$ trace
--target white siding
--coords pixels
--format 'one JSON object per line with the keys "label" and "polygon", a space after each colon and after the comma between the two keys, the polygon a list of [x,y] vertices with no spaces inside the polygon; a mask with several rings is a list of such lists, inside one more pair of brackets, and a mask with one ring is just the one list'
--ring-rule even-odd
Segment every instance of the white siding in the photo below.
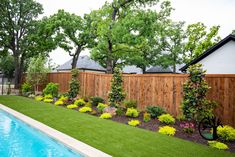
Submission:
{"label": "white siding", "polygon": [[215,51],[211,54],[206,57],[200,61],[198,62],[202,64],[204,69],[207,70],[207,74],[235,74],[235,41],[229,41],[228,43],[224,45],[220,48]]}

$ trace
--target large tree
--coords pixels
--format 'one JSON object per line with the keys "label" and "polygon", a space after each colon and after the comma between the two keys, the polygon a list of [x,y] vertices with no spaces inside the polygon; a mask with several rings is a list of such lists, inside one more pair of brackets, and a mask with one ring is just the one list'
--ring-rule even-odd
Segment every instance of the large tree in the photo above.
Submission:
{"label": "large tree", "polygon": [[53,36],[58,38],[58,46],[68,52],[71,57],[73,57],[71,67],[72,65],[72,69],[76,68],[76,63],[77,65],[78,58],[82,50],[83,50],[92,46],[91,45],[95,44],[94,39],[94,35],[93,30],[89,29],[91,28],[91,21],[90,16],[86,14],[83,18],[77,15],[68,13],[63,10],[59,10],[58,13],[57,13],[53,15],[49,18],[51,22],[49,23],[48,27],[57,28],[53,30],[55,31]]}
{"label": "large tree", "polygon": [[28,51],[27,49],[29,42],[28,38],[32,31],[35,26],[35,19],[39,16],[37,15],[42,14],[43,9],[41,4],[38,3],[33,0],[1,0],[0,7],[1,12],[0,17],[0,47],[1,53],[5,51],[11,52],[12,53],[14,58],[15,74],[15,88],[18,88],[21,80],[21,76],[23,69],[23,63],[27,55]]}
{"label": "large tree", "polygon": [[[143,6],[151,6],[157,3],[159,1],[157,0],[115,0],[111,3],[106,2],[104,6],[100,9],[92,12],[91,14],[93,19],[93,25],[97,30],[97,38],[98,42],[97,46],[93,48],[92,55],[93,58],[98,61],[101,61],[101,64],[106,67],[108,73],[112,73],[114,68],[120,60],[120,56],[124,53],[132,50],[127,44],[120,42],[119,38],[120,36],[115,35],[117,34],[117,28],[120,27],[119,22],[120,21],[124,18],[125,18],[128,13],[130,13],[130,10],[134,8],[139,8]],[[125,28],[121,28],[123,29],[118,29],[118,30],[123,31],[125,31]],[[105,60],[105,62],[102,61]]]}
{"label": "large tree", "polygon": [[174,73],[176,73],[176,68],[177,64],[182,64],[183,62],[184,47],[185,43],[184,44],[186,37],[185,32],[183,28],[184,26],[184,22],[174,22],[170,20],[164,24],[164,35],[162,36],[162,40],[164,47],[163,52],[162,50],[161,56],[158,61],[159,61],[160,65],[164,67],[170,67],[172,68]]}
{"label": "large tree", "polygon": [[220,39],[220,38],[218,35],[218,33],[220,26],[214,26],[210,28],[209,27],[209,31],[206,29],[208,29],[203,23],[199,22],[194,24],[188,25],[186,32],[187,40],[187,41],[185,45],[185,51],[188,53],[185,53],[184,58],[184,62],[186,62],[187,63],[196,58],[200,55],[206,50],[210,47],[217,43]]}

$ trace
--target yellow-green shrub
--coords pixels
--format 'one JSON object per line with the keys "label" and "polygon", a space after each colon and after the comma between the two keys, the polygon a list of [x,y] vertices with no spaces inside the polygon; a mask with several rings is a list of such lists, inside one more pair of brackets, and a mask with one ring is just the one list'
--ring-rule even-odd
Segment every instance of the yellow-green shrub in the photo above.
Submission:
{"label": "yellow-green shrub", "polygon": [[151,115],[149,113],[145,112],[143,116],[144,123],[145,122],[149,122],[151,119]]}
{"label": "yellow-green shrub", "polygon": [[36,96],[35,99],[37,101],[42,101],[43,99],[43,97],[41,96]]}
{"label": "yellow-green shrub", "polygon": [[104,108],[108,107],[108,105],[107,104],[99,103],[97,107],[98,111],[101,112],[102,112]]}
{"label": "yellow-green shrub", "polygon": [[228,146],[225,144],[220,142],[214,141],[208,141],[208,143],[210,147],[222,150],[224,150],[228,149]]}
{"label": "yellow-green shrub", "polygon": [[69,105],[66,107],[69,109],[73,109],[79,107],[77,105],[73,104]]}
{"label": "yellow-green shrub", "polygon": [[46,103],[52,103],[53,101],[53,99],[44,99],[43,101]]}
{"label": "yellow-green shrub", "polygon": [[87,103],[82,99],[77,99],[79,100],[75,100],[74,104],[78,106],[83,106]]}
{"label": "yellow-green shrub", "polygon": [[108,119],[112,118],[112,115],[109,113],[104,113],[99,117],[102,119]]}
{"label": "yellow-green shrub", "polygon": [[92,107],[92,106],[91,102],[86,102],[85,106],[88,107]]}
{"label": "yellow-green shrub", "polygon": [[158,132],[162,134],[164,134],[170,136],[174,136],[174,135],[176,131],[176,129],[172,127],[168,126],[163,126],[165,127],[160,127]]}
{"label": "yellow-green shrub", "polygon": [[53,104],[58,105],[63,105],[65,103],[61,100],[58,100]]}
{"label": "yellow-green shrub", "polygon": [[224,140],[229,141],[235,140],[235,129],[233,127],[226,125],[225,126],[221,127],[223,126],[219,126],[217,129],[217,133],[220,138]]}
{"label": "yellow-green shrub", "polygon": [[132,120],[128,122],[128,125],[136,127],[134,126],[136,126],[140,124],[140,121],[138,120]]}
{"label": "yellow-green shrub", "polygon": [[86,112],[92,112],[92,109],[89,107],[83,107],[79,109],[79,112],[85,113]]}
{"label": "yellow-green shrub", "polygon": [[128,108],[126,112],[126,116],[131,117],[138,117],[139,113],[137,110],[137,109],[132,108]]}
{"label": "yellow-green shrub", "polygon": [[175,119],[169,114],[162,114],[162,115],[158,117],[158,120],[163,123],[168,124],[174,124],[175,123]]}
{"label": "yellow-green shrub", "polygon": [[50,94],[46,95],[45,94],[44,99],[53,99],[53,96]]}
{"label": "yellow-green shrub", "polygon": [[68,97],[67,96],[63,96],[63,95],[58,99],[61,101],[67,101],[68,99]]}

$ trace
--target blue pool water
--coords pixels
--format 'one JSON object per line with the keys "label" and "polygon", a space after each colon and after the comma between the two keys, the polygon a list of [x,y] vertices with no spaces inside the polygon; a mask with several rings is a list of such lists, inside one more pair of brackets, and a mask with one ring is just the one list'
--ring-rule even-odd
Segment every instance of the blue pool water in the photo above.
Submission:
{"label": "blue pool water", "polygon": [[82,156],[74,152],[60,143],[54,140],[43,133],[31,127],[19,120],[5,112],[1,110],[0,111],[0,157],[82,157]]}

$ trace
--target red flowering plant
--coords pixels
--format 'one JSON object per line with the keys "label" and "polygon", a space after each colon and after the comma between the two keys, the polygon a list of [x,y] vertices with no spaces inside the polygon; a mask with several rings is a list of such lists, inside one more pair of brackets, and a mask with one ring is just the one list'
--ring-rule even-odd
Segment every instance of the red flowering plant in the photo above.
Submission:
{"label": "red flowering plant", "polygon": [[187,122],[189,121],[185,122],[182,122],[180,125],[181,128],[183,128],[183,131],[187,133],[193,133],[195,130],[195,126],[193,122]]}

